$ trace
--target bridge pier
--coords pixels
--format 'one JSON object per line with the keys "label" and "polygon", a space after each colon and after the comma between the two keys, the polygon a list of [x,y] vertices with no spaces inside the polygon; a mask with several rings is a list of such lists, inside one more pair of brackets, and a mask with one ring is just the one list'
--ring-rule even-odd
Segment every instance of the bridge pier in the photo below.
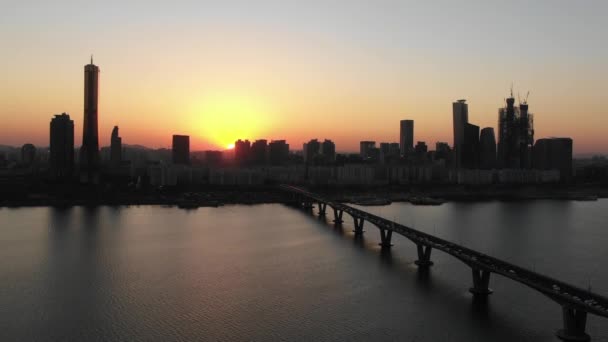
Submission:
{"label": "bridge pier", "polygon": [[556,336],[560,339],[564,341],[590,341],[590,336],[587,334],[585,332],[587,313],[586,311],[580,310],[564,305],[562,306],[563,318],[563,322],[564,328],[557,331]]}
{"label": "bridge pier", "polygon": [[307,210],[311,210],[315,207],[314,206],[312,202],[313,201],[307,200],[305,199],[303,202],[303,209]]}
{"label": "bridge pier", "polygon": [[383,249],[388,248],[390,248],[392,245],[391,240],[393,231],[380,228],[381,243],[379,244]]}
{"label": "bridge pier", "polygon": [[332,208],[334,213],[334,218],[333,222],[337,225],[341,225],[343,222],[342,218],[343,212],[343,210],[339,210],[335,208]]}
{"label": "bridge pier", "polygon": [[353,217],[354,221],[355,229],[353,232],[355,233],[355,236],[360,236],[362,235],[364,231],[363,232],[364,219],[362,218]]}
{"label": "bridge pier", "polygon": [[473,286],[469,290],[473,295],[478,296],[487,296],[493,292],[489,287],[490,273],[489,271],[473,268],[472,267]]}
{"label": "bridge pier", "polygon": [[326,208],[327,204],[325,203],[319,202],[318,204],[319,212],[319,216],[325,216],[326,212]]}
{"label": "bridge pier", "polygon": [[420,267],[421,267],[425,268],[433,265],[433,263],[430,259],[432,248],[433,247],[423,245],[421,244],[417,244],[418,261],[417,259],[414,263]]}

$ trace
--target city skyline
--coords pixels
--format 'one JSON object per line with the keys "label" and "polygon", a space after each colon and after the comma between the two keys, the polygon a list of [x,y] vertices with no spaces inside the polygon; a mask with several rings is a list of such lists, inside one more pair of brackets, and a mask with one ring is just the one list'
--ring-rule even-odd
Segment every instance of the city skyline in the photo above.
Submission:
{"label": "city skyline", "polygon": [[[48,27],[48,34],[35,38],[26,26],[38,27],[50,20],[42,15],[62,11],[74,17],[85,17],[81,9],[65,4],[42,5],[25,14],[26,6],[15,5],[2,15],[2,35],[7,34],[5,55],[0,56],[7,80],[0,88],[0,103],[4,104],[0,143],[18,146],[29,142],[41,147],[49,144],[48,130],[41,123],[53,114],[67,112],[73,117],[76,132],[82,132],[82,64],[92,52],[101,67],[99,109],[99,146],[109,146],[112,127],[119,125],[126,144],[169,148],[174,133],[191,135],[192,150],[223,149],[240,138],[284,140],[297,147],[314,137],[333,139],[339,152],[357,151],[360,140],[400,141],[396,123],[406,118],[416,121],[415,142],[452,141],[451,103],[460,98],[468,99],[470,122],[497,130],[497,112],[508,95],[511,82],[515,82],[515,96],[531,91],[529,102],[538,119],[535,125],[536,138],[572,136],[575,154],[607,153],[608,139],[601,130],[607,124],[601,88],[607,72],[601,61],[608,55],[605,45],[600,43],[604,3],[588,1],[583,5],[564,2],[560,7],[538,3],[528,5],[523,14],[515,4],[489,6],[478,3],[427,5],[389,4],[371,7],[355,1],[345,8],[317,3],[301,8],[296,5],[266,4],[225,8],[219,5],[206,7],[194,4],[170,7],[152,4],[146,14],[136,14],[136,6],[127,6],[116,16],[102,10],[92,18],[90,27],[79,21]],[[505,31],[495,23],[522,16],[521,24]],[[155,22],[168,12],[167,26],[159,29]],[[140,39],[143,31],[157,39]],[[75,146],[81,146],[81,135],[75,135]],[[363,32],[356,26],[359,21],[367,26]],[[113,23],[111,30],[105,30],[108,19]],[[533,30],[541,21],[543,30]],[[203,16],[198,22],[192,14]],[[277,15],[268,15],[271,8]]]}

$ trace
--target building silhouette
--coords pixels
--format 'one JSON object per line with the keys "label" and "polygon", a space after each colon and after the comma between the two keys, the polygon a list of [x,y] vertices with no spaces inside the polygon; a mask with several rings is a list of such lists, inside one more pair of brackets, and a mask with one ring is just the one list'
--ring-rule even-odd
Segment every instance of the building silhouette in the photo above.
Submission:
{"label": "building silhouette", "polygon": [[268,144],[266,139],[258,139],[252,143],[250,151],[250,157],[253,164],[259,165],[266,164],[268,157]]}
{"label": "building silhouette", "polygon": [[120,165],[122,161],[122,140],[119,136],[119,130],[118,126],[114,126],[111,135],[110,157],[110,161],[111,165],[115,167]]}
{"label": "building silhouette", "polygon": [[414,147],[414,120],[400,120],[400,150],[402,155],[405,155],[413,151]]}
{"label": "building silhouette", "polygon": [[335,143],[331,140],[325,139],[321,145],[321,150],[320,152],[323,157],[324,161],[328,163],[332,163],[335,161],[336,157],[336,148]]}
{"label": "building silhouette", "polygon": [[21,149],[21,162],[26,165],[30,165],[34,163],[36,156],[36,148],[33,144],[27,143],[29,144],[24,144]]}
{"label": "building silhouette", "polygon": [[458,153],[460,157],[460,167],[468,169],[475,169],[479,167],[480,141],[479,139],[480,135],[479,126],[468,123],[466,123],[464,127],[465,127],[463,141],[460,147],[460,152]]}
{"label": "building silhouette", "polygon": [[250,154],[251,144],[249,140],[242,140],[240,139],[235,142],[234,154],[235,152],[235,161],[237,164],[242,166],[247,164],[250,160]]}
{"label": "building silhouette", "polygon": [[66,179],[72,176],[74,165],[74,123],[70,118],[68,114],[64,113],[56,116],[50,121],[50,171],[52,179]]}
{"label": "building silhouette", "polygon": [[374,149],[376,149],[376,145],[375,141],[361,141],[360,144],[360,155],[363,160],[366,160],[373,159],[375,153]]}
{"label": "building silhouette", "polygon": [[190,163],[190,155],[189,136],[185,135],[173,135],[172,142],[172,160],[174,164],[189,165]]}
{"label": "building silhouette", "polygon": [[268,157],[270,164],[275,165],[279,165],[287,163],[289,156],[289,144],[287,144],[285,140],[273,140],[269,143],[268,148],[269,152],[268,153]]}
{"label": "building silhouette", "polygon": [[92,182],[96,179],[99,166],[98,122],[98,98],[99,76],[99,67],[93,64],[93,60],[91,56],[91,63],[84,66],[84,113],[82,146],[80,150],[80,159],[79,157],[81,177],[85,182]]}
{"label": "building silhouette", "polygon": [[496,141],[493,127],[487,127],[482,129],[480,135],[480,139],[479,168],[488,170],[496,168]]}
{"label": "building silhouette", "polygon": [[428,148],[425,142],[423,141],[418,141],[414,149],[415,154],[417,160],[422,161],[426,160],[427,152],[428,152]]}
{"label": "building silhouette", "polygon": [[544,170],[556,169],[560,171],[560,179],[563,181],[571,180],[573,167],[572,160],[573,142],[571,138],[546,138],[537,140],[533,149],[533,153],[532,164],[535,169]]}
{"label": "building silhouette", "polygon": [[455,163],[457,168],[462,167],[462,146],[465,141],[465,129],[468,122],[468,106],[465,99],[461,99],[456,102],[453,102],[453,135],[454,139],[453,148],[455,156]]}
{"label": "building silhouette", "polygon": [[533,114],[528,112],[528,105],[526,100],[520,104],[519,109],[515,105],[515,100],[511,91],[511,96],[505,100],[506,106],[498,110],[498,146],[497,163],[500,168],[519,169],[531,168],[531,152],[534,141]]}
{"label": "building silhouette", "polygon": [[307,164],[311,164],[317,160],[321,150],[321,143],[317,140],[319,139],[312,139],[308,142],[303,144],[303,152],[304,162]]}
{"label": "building silhouette", "polygon": [[205,151],[205,161],[208,165],[212,166],[216,166],[221,165],[223,158],[223,152],[221,151]]}

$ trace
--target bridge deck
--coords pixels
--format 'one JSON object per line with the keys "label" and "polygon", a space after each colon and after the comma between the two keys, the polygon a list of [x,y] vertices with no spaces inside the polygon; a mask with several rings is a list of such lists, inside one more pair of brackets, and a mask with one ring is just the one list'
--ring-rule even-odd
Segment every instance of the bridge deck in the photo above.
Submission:
{"label": "bridge deck", "polygon": [[286,191],[304,196],[313,201],[326,204],[335,209],[349,213],[353,217],[362,218],[381,229],[390,230],[399,234],[418,244],[431,247],[453,256],[475,269],[484,270],[501,275],[526,285],[548,296],[559,303],[580,310],[600,316],[608,317],[608,298],[553,278],[535,272],[443,239],[431,235],[344,204],[330,201],[318,195],[299,188],[287,185],[281,185],[281,189]]}

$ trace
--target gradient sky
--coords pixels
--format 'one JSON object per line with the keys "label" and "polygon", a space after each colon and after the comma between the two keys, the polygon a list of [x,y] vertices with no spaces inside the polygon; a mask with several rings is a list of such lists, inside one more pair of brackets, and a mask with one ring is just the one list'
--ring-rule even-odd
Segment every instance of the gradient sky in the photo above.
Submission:
{"label": "gradient sky", "polygon": [[332,138],[340,151],[357,151],[359,140],[398,141],[399,119],[415,119],[415,140],[423,140],[433,148],[436,141],[452,142],[451,102],[466,97],[472,124],[496,127],[497,112],[513,81],[516,93],[530,91],[530,111],[535,114],[536,137],[572,136],[576,153],[608,152],[608,120],[605,102],[608,77],[608,1],[351,1],[122,1],[49,1],[5,0],[0,13],[0,144],[20,145],[27,142],[47,147],[50,118],[57,113],[68,112],[75,121],[77,146],[82,138],[83,96],[83,68],[92,53],[101,70],[99,115],[100,145],[108,145],[112,126],[119,125],[123,143],[162,147],[171,146],[171,134],[190,134],[194,150],[223,147],[239,138],[287,139],[293,149],[301,149],[302,143],[312,138]]}

